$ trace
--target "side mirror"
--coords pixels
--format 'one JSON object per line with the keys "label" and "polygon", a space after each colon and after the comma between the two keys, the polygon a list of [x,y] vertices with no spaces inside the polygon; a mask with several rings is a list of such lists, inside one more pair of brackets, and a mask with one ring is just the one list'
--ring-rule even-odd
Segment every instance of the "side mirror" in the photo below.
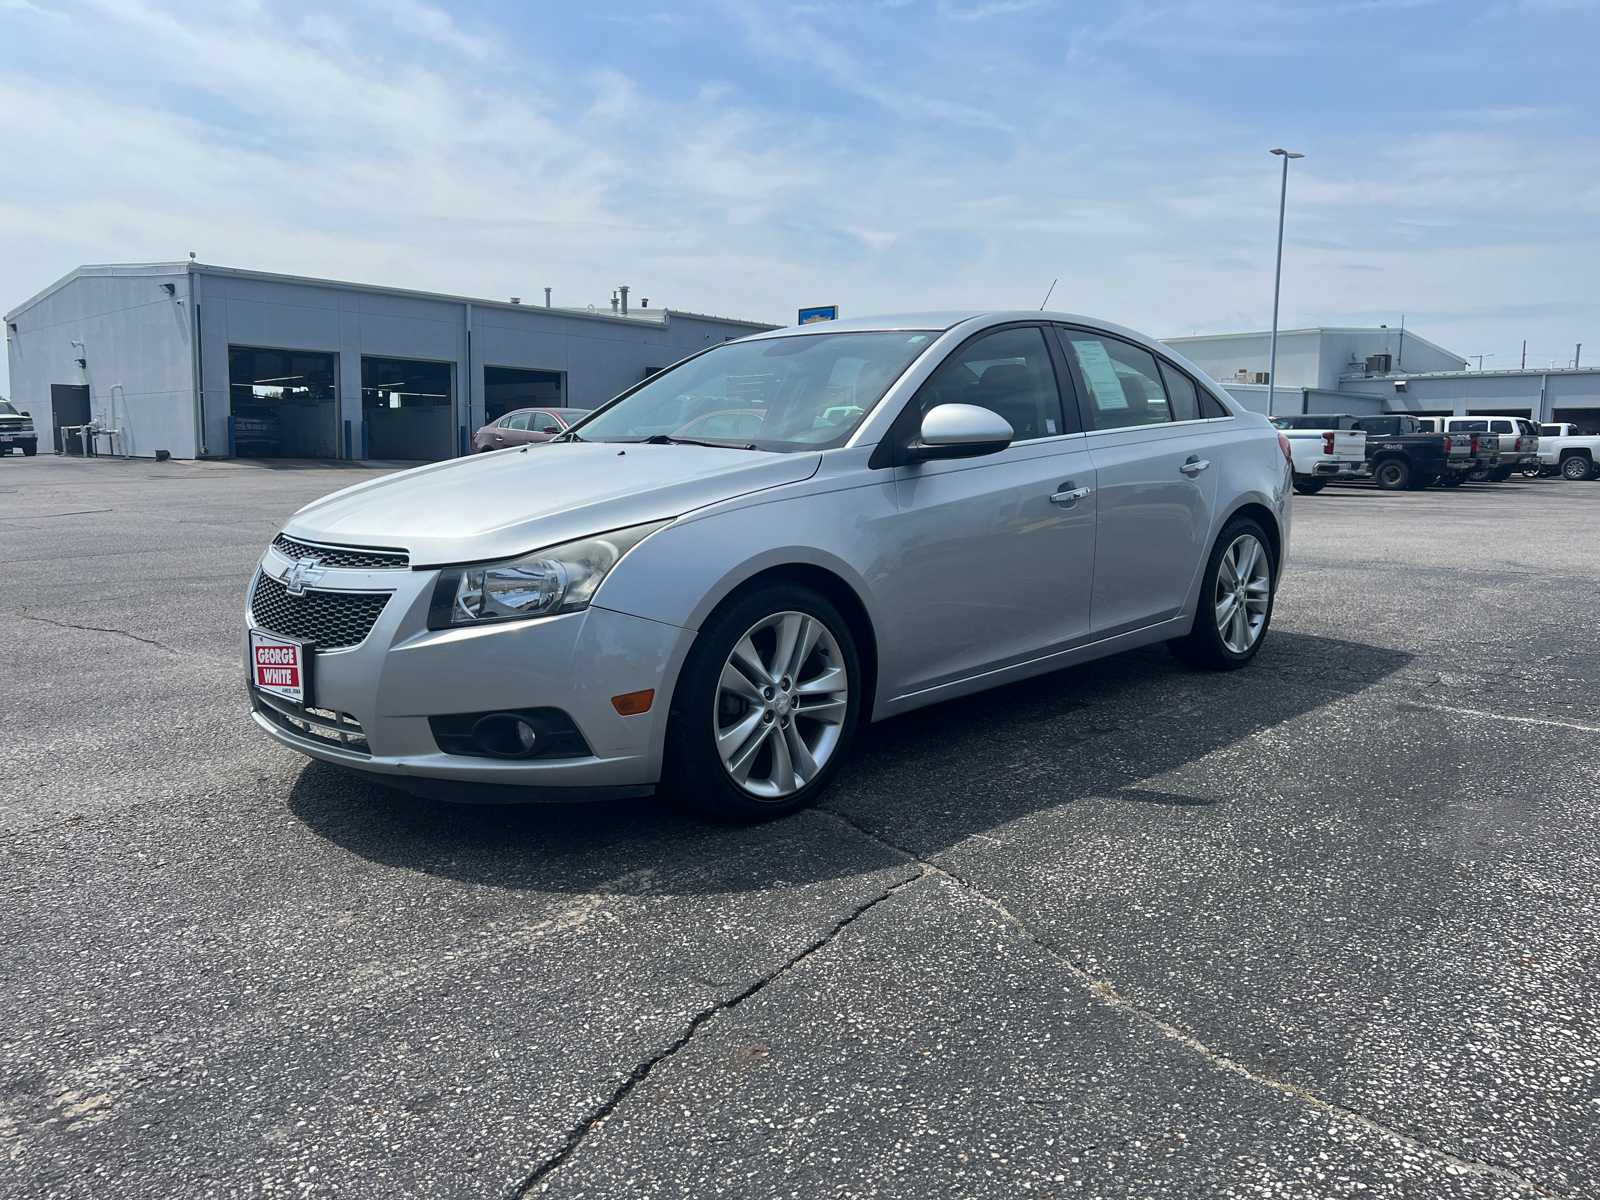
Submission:
{"label": "side mirror", "polygon": [[19,414],[26,417],[31,417],[31,412],[24,410]]}
{"label": "side mirror", "polygon": [[561,431],[559,427],[554,425],[547,425],[541,428],[544,434],[559,434]]}
{"label": "side mirror", "polygon": [[923,417],[918,438],[907,450],[906,462],[974,457],[1000,452],[1010,445],[1015,435],[1011,424],[990,409],[966,404],[948,403],[935,406]]}

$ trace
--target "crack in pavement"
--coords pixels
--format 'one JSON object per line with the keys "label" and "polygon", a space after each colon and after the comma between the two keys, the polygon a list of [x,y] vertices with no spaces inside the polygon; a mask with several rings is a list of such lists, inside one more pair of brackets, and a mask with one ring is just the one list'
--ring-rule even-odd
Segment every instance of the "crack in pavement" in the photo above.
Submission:
{"label": "crack in pavement", "polygon": [[1204,1056],[1211,1064],[1382,1135],[1408,1149],[1440,1159],[1456,1172],[1494,1177],[1538,1196],[1564,1197],[1569,1193],[1557,1191],[1495,1164],[1464,1158],[1425,1142],[1365,1114],[1324,1099],[1308,1089],[1259,1074],[1237,1060],[1204,1044],[1198,1039],[1120,995],[1109,981],[1095,978],[1057,948],[1030,930],[1001,903],[964,879],[879,836],[838,813],[821,809],[817,810],[850,830],[910,859],[922,868],[921,879],[933,874],[942,877],[995,911],[1001,918],[1059,962],[1104,1003],[1150,1025],[1169,1038]]}
{"label": "crack in pavement", "polygon": [[[937,870],[896,847],[889,847],[908,859],[908,864],[921,867],[917,874],[889,888],[875,898],[852,911],[794,957],[759,979],[738,995],[709,1007],[691,1020],[680,1037],[659,1053],[639,1064],[604,1103],[571,1130],[563,1147],[536,1167],[507,1194],[507,1200],[521,1200],[574,1154],[587,1136],[607,1119],[637,1086],[644,1082],[655,1068],[687,1045],[707,1022],[720,1013],[731,1010],[784,976],[832,941],[844,930],[866,913]],[[847,826],[867,837],[872,837],[844,822]]]}
{"label": "crack in pavement", "polygon": [[49,619],[24,612],[20,619],[38,621],[60,628],[96,632],[103,632],[120,635],[148,645],[154,646],[172,654],[178,654],[179,652],[164,644],[154,640],[138,636],[123,630],[86,626]]}

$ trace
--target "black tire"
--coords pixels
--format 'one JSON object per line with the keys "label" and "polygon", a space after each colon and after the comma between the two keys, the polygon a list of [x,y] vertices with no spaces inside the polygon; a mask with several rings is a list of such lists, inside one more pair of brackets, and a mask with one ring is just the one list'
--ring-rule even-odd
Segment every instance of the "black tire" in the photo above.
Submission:
{"label": "black tire", "polygon": [[1513,472],[1512,467],[1503,467],[1494,469],[1487,478],[1492,482],[1502,482],[1508,480]]}
{"label": "black tire", "polygon": [[[681,672],[673,697],[666,737],[663,786],[668,794],[703,813],[731,822],[754,823],[784,817],[809,805],[827,788],[850,749],[863,702],[861,665],[850,628],[833,604],[817,592],[796,584],[777,583],[758,588],[727,601],[702,627]],[[839,722],[802,721],[796,689],[793,709],[786,706],[765,715],[776,718],[754,727],[755,732],[781,725],[780,738],[822,737],[826,725],[837,724],[837,735],[816,774],[795,790],[783,795],[759,796],[737,782],[718,751],[716,734],[763,710],[746,702],[744,710],[729,715],[723,707],[733,696],[722,686],[723,673],[736,647],[766,619],[793,612],[819,622],[837,650],[845,672],[845,713]],[[792,684],[826,669],[833,657],[822,640],[795,674]],[[771,745],[753,754],[745,773],[754,780],[764,765],[774,780],[779,774]]]}
{"label": "black tire", "polygon": [[1463,475],[1459,472],[1447,472],[1440,477],[1438,481],[1441,487],[1450,488],[1460,487],[1464,481]]}
{"label": "black tire", "polygon": [[1580,454],[1574,454],[1562,459],[1560,463],[1560,473],[1567,481],[1584,481],[1593,478],[1593,465],[1590,459]]}
{"label": "black tire", "polygon": [[1408,463],[1401,459],[1386,459],[1377,465],[1374,472],[1374,479],[1377,486],[1385,490],[1405,490],[1411,486],[1412,471]]}
{"label": "black tire", "polygon": [[33,443],[23,443],[23,452],[24,456],[31,457],[36,456],[37,452],[37,442]]}
{"label": "black tire", "polygon": [[1295,476],[1293,483],[1295,492],[1302,495],[1314,495],[1322,491],[1327,485],[1327,480],[1305,476]]}
{"label": "black tire", "polygon": [[[1217,671],[1235,670],[1249,664],[1266,638],[1275,599],[1277,566],[1271,542],[1258,522],[1249,518],[1237,518],[1226,525],[1213,546],[1203,577],[1200,598],[1191,632],[1185,637],[1168,641],[1167,647],[1179,661],[1192,667]],[[1247,535],[1255,539],[1265,560],[1267,591],[1260,627],[1252,642],[1241,652],[1226,644],[1216,618],[1219,578],[1224,558],[1239,539]]]}
{"label": "black tire", "polygon": [[1409,490],[1422,490],[1433,484],[1438,478],[1436,475],[1428,473],[1414,473],[1409,485]]}
{"label": "black tire", "polygon": [[1490,471],[1486,468],[1474,468],[1467,473],[1468,480],[1474,482],[1486,482],[1490,477]]}

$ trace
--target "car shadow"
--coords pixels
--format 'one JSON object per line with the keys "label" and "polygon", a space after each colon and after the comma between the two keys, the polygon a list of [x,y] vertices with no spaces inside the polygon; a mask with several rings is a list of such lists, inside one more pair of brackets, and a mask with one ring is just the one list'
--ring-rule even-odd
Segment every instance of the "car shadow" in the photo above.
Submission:
{"label": "car shadow", "polygon": [[739,827],[709,822],[659,799],[572,805],[463,805],[427,800],[322,762],[307,763],[291,791],[287,806],[312,832],[369,861],[475,884],[574,893],[705,894],[798,885],[854,875],[904,862],[901,856],[880,841],[860,837],[828,812],[923,856],[1036,811],[1117,789],[1120,798],[1142,805],[1182,808],[1214,802],[1137,785],[1140,781],[1181,766],[1377,682],[1411,662],[1410,654],[1352,642],[1275,631],[1250,669],[1221,675],[1184,668],[1161,647],[1146,648],[913,712],[862,730],[849,760],[817,811],[761,826]]}

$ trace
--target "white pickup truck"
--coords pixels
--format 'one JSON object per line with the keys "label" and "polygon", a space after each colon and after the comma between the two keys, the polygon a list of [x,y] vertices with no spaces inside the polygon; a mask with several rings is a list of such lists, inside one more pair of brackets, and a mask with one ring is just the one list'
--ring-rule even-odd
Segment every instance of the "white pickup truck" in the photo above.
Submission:
{"label": "white pickup truck", "polygon": [[1307,415],[1272,418],[1272,423],[1290,443],[1294,489],[1298,494],[1311,495],[1321,491],[1332,478],[1352,479],[1366,476],[1366,432],[1348,429],[1349,417]]}
{"label": "white pickup truck", "polygon": [[1558,473],[1568,480],[1580,481],[1596,478],[1600,461],[1600,435],[1582,435],[1577,432],[1577,426],[1567,423],[1541,425],[1539,441],[1539,460],[1548,473]]}

